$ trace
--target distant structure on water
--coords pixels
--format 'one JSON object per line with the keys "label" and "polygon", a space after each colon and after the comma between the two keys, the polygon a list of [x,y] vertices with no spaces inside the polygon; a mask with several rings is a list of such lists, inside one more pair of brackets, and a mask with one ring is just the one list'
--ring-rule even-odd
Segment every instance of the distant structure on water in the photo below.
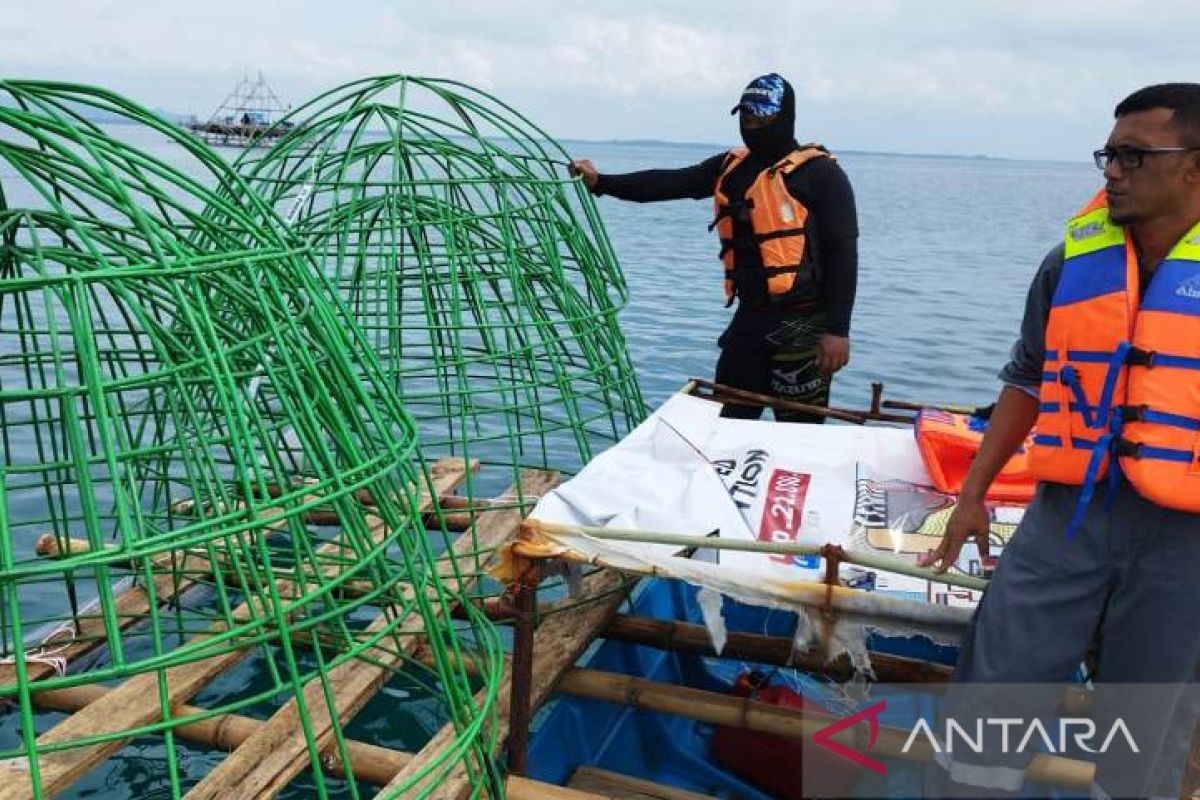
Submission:
{"label": "distant structure on water", "polygon": [[289,110],[290,106],[285,106],[259,71],[254,81],[247,75],[242,79],[207,121],[202,122],[194,117],[183,126],[209,145],[241,147],[268,145],[295,129],[294,123],[288,122],[277,123]]}

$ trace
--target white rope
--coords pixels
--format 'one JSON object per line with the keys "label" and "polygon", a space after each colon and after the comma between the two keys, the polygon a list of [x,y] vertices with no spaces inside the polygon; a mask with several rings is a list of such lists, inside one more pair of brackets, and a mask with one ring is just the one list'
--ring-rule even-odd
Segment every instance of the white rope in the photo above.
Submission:
{"label": "white rope", "polygon": [[[38,644],[24,651],[24,659],[27,664],[43,664],[51,667],[59,677],[65,676],[70,662],[70,656],[55,655],[69,648],[74,642],[72,638],[74,630],[73,621],[63,621],[54,625],[48,632],[43,634],[39,631],[33,638],[37,640]],[[120,594],[133,586],[133,579],[130,575],[112,585],[113,592]],[[88,614],[100,606],[100,599],[98,595],[81,608],[76,617]],[[16,664],[16,653],[0,659],[0,664]],[[51,646],[56,638],[64,634],[68,635],[67,639],[56,646]]]}

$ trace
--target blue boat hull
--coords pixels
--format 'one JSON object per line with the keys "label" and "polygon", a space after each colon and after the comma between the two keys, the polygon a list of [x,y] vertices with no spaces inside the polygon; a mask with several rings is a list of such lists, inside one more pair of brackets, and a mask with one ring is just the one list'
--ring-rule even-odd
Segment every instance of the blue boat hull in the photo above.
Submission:
{"label": "blue boat hull", "polygon": [[[771,800],[768,796],[710,760],[709,747],[713,726],[677,716],[651,712],[585,698],[564,697],[543,715],[531,740],[529,755],[530,777],[564,786],[578,767],[586,765],[716,797],[729,797]],[[583,662],[589,668],[625,674],[665,683],[718,692],[728,692],[737,676],[749,668],[746,663],[669,652],[612,640],[605,642]],[[632,613],[640,617],[698,623],[702,620],[694,588],[678,581],[652,580],[644,583],[634,602]],[[724,615],[729,630],[788,637],[794,635],[796,615],[725,601]],[[957,649],[936,645],[924,639],[876,638],[869,643],[874,650],[952,665]],[[883,788],[889,796],[902,796],[905,791],[919,791],[919,783],[902,786],[897,782],[910,783],[917,770],[908,770],[909,776],[889,774],[889,784]],[[808,678],[798,674],[792,678],[802,685]]]}

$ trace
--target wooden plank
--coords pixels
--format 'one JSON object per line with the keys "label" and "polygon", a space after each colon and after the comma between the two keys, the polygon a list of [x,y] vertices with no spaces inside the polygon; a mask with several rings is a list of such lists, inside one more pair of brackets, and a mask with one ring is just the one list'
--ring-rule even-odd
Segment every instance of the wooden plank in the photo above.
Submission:
{"label": "wooden plank", "polygon": [[[534,639],[534,659],[532,693],[532,705],[535,709],[549,698],[563,675],[571,667],[611,618],[626,596],[619,590],[625,578],[614,570],[601,570],[585,578],[578,607],[557,613],[544,620],[537,630]],[[446,725],[385,788],[384,792],[394,792],[412,780],[447,748],[453,744],[457,733],[452,725]],[[470,794],[471,786],[464,769],[459,764],[447,775],[433,777],[441,783],[434,788],[420,783],[406,790],[414,795],[421,787],[434,789],[429,798],[463,798]],[[503,676],[495,733],[497,744],[502,744],[508,737],[511,676],[511,666],[507,666]],[[596,602],[583,603],[590,598]]]}
{"label": "wooden plank", "polygon": [[[421,627],[405,631],[411,634],[400,649],[376,648],[363,659],[346,662],[331,671],[328,680],[334,696],[328,698],[325,686],[318,679],[309,683],[303,691],[304,710],[295,697],[272,716],[269,722],[187,794],[189,800],[205,800],[230,797],[249,798],[272,797],[285,788],[297,774],[311,765],[311,755],[301,722],[302,712],[313,733],[318,751],[324,750],[334,739],[336,731],[366,704],[418,645]],[[477,537],[461,536],[451,548],[459,556],[498,546],[517,532],[523,516],[518,508],[486,511],[480,517]],[[537,497],[554,487],[560,479],[556,473],[529,470],[522,473],[521,490],[526,497]],[[454,588],[454,564],[444,560],[439,567],[440,576]],[[382,615],[367,628],[372,632],[393,623]],[[456,591],[466,592],[474,582],[474,576],[469,576]],[[407,601],[413,596],[411,587],[406,586],[404,596]],[[330,704],[337,708],[336,724],[330,713]],[[510,494],[519,491],[515,486],[509,489]]]}
{"label": "wooden plank", "polygon": [[[148,698],[159,698],[159,671],[135,675],[119,687],[58,724],[38,738],[38,745],[64,743],[108,733],[118,733],[158,720],[162,712],[158,703],[147,702]],[[104,743],[41,754],[38,762],[43,797],[57,795],[122,746],[126,740],[116,739]],[[170,668],[165,671],[168,700],[172,707],[185,702],[199,692],[205,684],[243,659],[252,651],[248,648],[238,648],[219,655]],[[0,771],[0,799],[13,800],[28,798],[33,794],[32,776],[28,769],[9,768]],[[449,493],[466,478],[466,466],[461,459],[444,459],[433,466],[434,494]],[[223,620],[188,642],[197,643],[221,634],[227,629]],[[345,549],[339,540],[321,546],[317,551],[320,555],[337,555]],[[232,616],[236,623],[251,619],[251,604],[245,603],[235,609]],[[288,581],[277,581],[276,586],[282,596],[297,588]],[[380,542],[388,534],[381,524],[372,525],[372,535]],[[431,502],[426,492],[421,511]],[[331,568],[330,577],[336,574],[336,568]]]}
{"label": "wooden plank", "polygon": [[717,800],[712,797],[589,766],[580,766],[568,782],[568,787],[620,800]]}

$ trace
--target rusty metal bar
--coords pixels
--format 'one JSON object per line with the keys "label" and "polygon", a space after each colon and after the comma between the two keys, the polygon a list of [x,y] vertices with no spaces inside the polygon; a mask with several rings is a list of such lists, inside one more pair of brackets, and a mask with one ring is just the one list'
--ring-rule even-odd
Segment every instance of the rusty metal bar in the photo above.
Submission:
{"label": "rusty metal bar", "polygon": [[526,775],[529,728],[532,716],[532,697],[534,646],[537,612],[537,588],[541,581],[544,562],[518,558],[522,568],[517,580],[513,585],[513,612],[514,635],[512,656],[509,717],[510,729],[508,745],[508,770],[511,775],[522,776]]}

